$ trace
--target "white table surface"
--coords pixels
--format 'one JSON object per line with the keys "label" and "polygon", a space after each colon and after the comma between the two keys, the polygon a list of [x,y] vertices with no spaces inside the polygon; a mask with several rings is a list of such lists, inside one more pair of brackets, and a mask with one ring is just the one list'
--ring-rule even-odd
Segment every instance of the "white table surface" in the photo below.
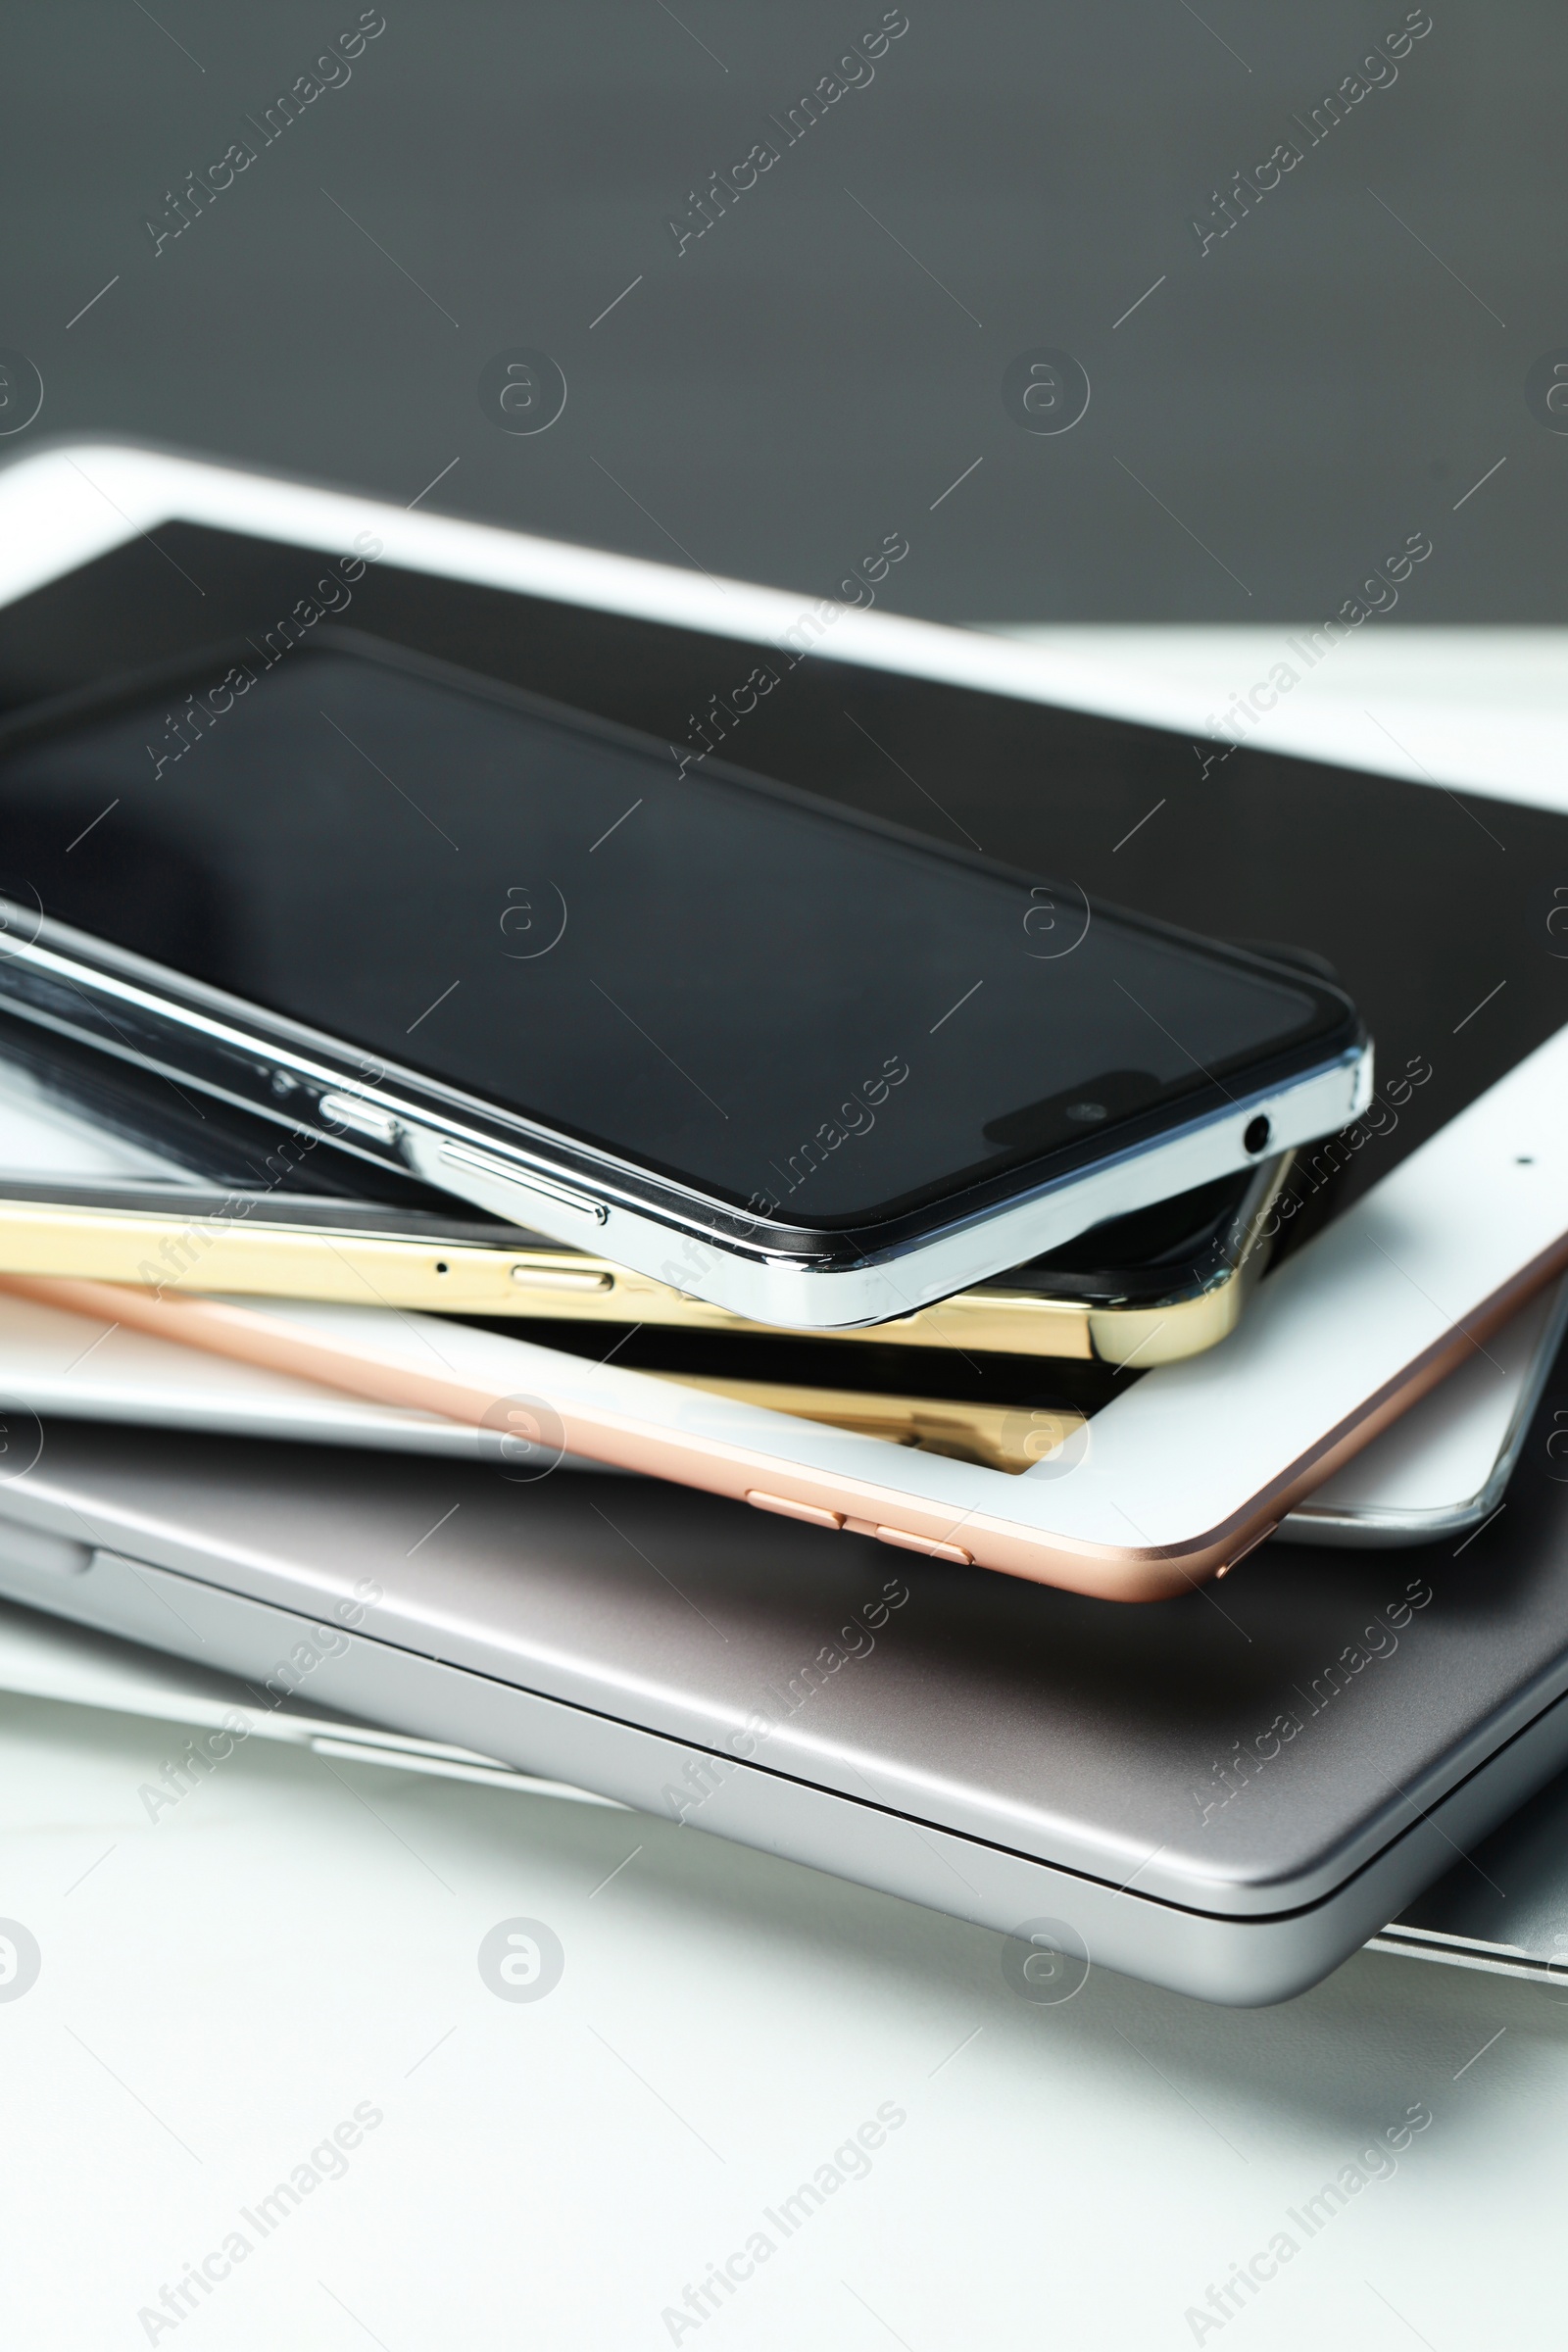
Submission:
{"label": "white table surface", "polygon": [[[39,1976],[18,1998],[0,1978],[0,2222],[8,2342],[100,2352],[146,2343],[310,2352],[665,2346],[797,2347],[1177,2346],[1488,2348],[1561,2333],[1559,2155],[1568,2100],[1568,2004],[1556,1989],[1363,1953],[1303,1998],[1267,2012],[1218,2011],[1095,1969],[1070,2000],[1036,2004],[1009,1987],[1001,1937],[665,1822],[501,1784],[399,1771],[295,1741],[250,1740],[172,1807],[146,1799],[197,1709],[184,1669],[54,1671],[17,1636],[0,1711],[0,1912],[37,1939]],[[1568,807],[1568,641],[1561,632],[1407,632],[1370,627],[1292,698],[1266,740],[1328,755],[1379,710],[1418,762],[1446,783]],[[1246,688],[1279,632],[1075,631],[1085,654],[1168,667],[1186,698]],[[545,1922],[564,1953],[560,1984],[536,2001],[499,1998],[477,1966],[483,1937],[516,1918]],[[382,2119],[312,2187],[265,2233],[247,2215],[360,2108]],[[769,2216],[883,2110],[906,2119],[789,2232]],[[772,2252],[695,2322],[683,2297],[761,2230]],[[1285,2231],[1298,2249],[1221,2320],[1206,2297]],[[159,2298],[238,2229],[249,2250],[189,2308]],[[1413,2108],[1432,2118],[1400,2154],[1354,2159]],[[1316,2229],[1290,2218],[1337,2180]]]}
{"label": "white table surface", "polygon": [[[139,1793],[178,1752],[183,1729],[150,1716],[15,1696],[0,1717],[5,1908],[36,1936],[43,1966],[30,1991],[0,2006],[7,2125],[1,2153],[8,2340],[40,2347],[180,2341],[224,2348],[653,2347],[682,2341],[750,2347],[1172,2346],[1213,2340],[1185,2315],[1284,2230],[1300,2249],[1226,2326],[1260,2347],[1498,2346],[1560,2327],[1561,2129],[1568,2102],[1568,2005],[1549,1988],[1362,1954],[1309,1995],[1271,2012],[1223,2012],[1095,1970],[1072,1999],[1037,2006],[1008,1988],[996,1936],[672,1825],[613,1809],[390,1770],[254,1739],[154,1821]],[[565,1956],[560,1984],[530,2004],[497,1998],[476,1966],[486,1932],[518,1916],[553,1928]],[[365,2102],[384,2120],[264,2235],[244,2217]],[[881,2109],[907,2120],[788,2235],[767,2217]],[[1433,2121],[1308,2236],[1289,2216],[1413,2107]],[[761,2229],[775,2250],[715,2313],[684,2331],[662,2316]],[[252,2250],[167,2332],[137,2316],[237,2228]]]}

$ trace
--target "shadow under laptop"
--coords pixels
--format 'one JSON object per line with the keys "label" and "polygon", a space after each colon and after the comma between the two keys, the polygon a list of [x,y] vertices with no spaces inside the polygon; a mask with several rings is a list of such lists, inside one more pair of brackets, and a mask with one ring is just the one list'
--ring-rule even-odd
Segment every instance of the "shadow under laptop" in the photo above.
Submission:
{"label": "shadow under laptop", "polygon": [[334,1761],[333,1804],[345,1783],[416,1853],[431,1855],[459,1892],[502,1870],[513,1876],[521,1912],[545,1884],[585,2016],[614,2016],[640,1979],[696,1950],[707,1955],[689,1997],[732,2002],[751,1974],[765,2034],[769,1984],[786,1982],[838,2037],[877,2036],[895,2020],[906,2056],[920,2059],[907,2093],[935,2098],[949,2074],[1032,2081],[1044,2105],[1094,2086],[1197,2117],[1243,2158],[1289,2121],[1340,2156],[1417,2109],[1479,2143],[1549,2047],[1568,2053],[1568,1985],[1557,1989],[1378,1953],[1358,1953],[1312,1990],[1271,2009],[1225,2009],[1124,1977],[1093,1961],[1023,1974],[1016,1939],[723,1839],[635,1813],[564,1804]]}

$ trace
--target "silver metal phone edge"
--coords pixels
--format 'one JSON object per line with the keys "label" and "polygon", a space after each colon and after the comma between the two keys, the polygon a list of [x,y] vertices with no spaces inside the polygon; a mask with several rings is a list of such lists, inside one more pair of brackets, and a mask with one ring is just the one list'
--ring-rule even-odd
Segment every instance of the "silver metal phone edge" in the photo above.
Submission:
{"label": "silver metal phone edge", "polygon": [[[50,923],[58,948],[15,938],[0,956],[0,1008],[147,1069],[165,1070],[154,1053],[112,1039],[4,984],[6,968],[28,970],[42,987],[67,988],[93,1008],[110,1004],[145,1020],[165,1037],[182,1036],[223,1063],[228,1082],[172,1060],[166,1072],[242,1108],[406,1173],[569,1246],[592,1245],[620,1263],[760,1322],[800,1329],[847,1328],[890,1319],[991,1278],[1103,1221],[1257,1164],[1262,1155],[1319,1141],[1353,1121],[1371,1095],[1373,1051],[1369,1041],[1345,1049],[1290,1080],[1242,1096],[1145,1144],[1127,1147],[1083,1173],[1055,1178],[998,1209],[955,1217],[888,1261],[889,1251],[833,1265],[790,1254],[767,1241],[765,1223],[722,1211],[753,1234],[722,1237],[678,1205],[681,1188],[640,1182],[636,1171],[599,1179],[568,1165],[530,1163],[523,1121],[515,1141],[504,1137],[502,1115],[460,1092],[398,1071],[392,1092],[387,1066],[279,1016],[269,1015],[138,957]],[[321,1101],[352,1096],[387,1127],[383,1141],[320,1115]],[[1261,1112],[1271,1130],[1255,1151],[1246,1147],[1246,1131]],[[71,952],[78,936],[91,958]],[[279,1078],[289,1105],[280,1117]]]}

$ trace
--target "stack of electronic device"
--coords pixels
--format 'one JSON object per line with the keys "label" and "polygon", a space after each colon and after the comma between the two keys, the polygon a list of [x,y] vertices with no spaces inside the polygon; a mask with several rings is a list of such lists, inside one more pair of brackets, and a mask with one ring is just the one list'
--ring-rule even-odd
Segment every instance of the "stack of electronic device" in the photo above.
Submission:
{"label": "stack of electronic device", "polygon": [[[525,1557],[550,1493],[604,1494],[596,1466],[752,1505],[825,1562],[831,1535],[876,1539],[982,1620],[1000,1577],[1102,1601],[1158,1601],[1235,1620],[1201,1592],[1273,1535],[1376,1547],[1477,1527],[1495,1510],[1561,1338],[1568,1245],[1568,983],[1550,923],[1563,819],[1508,807],[1505,845],[1450,794],[1221,746],[1054,700],[1026,656],[936,630],[710,583],[133,452],[84,451],[65,463],[103,502],[84,505],[50,458],[0,480],[32,546],[0,615],[0,1376],[14,1436],[0,1514],[80,1548],[49,1497],[49,1472],[99,1424],[91,1555],[192,1578],[190,1541],[158,1562],[122,1513],[164,1430],[258,1446],[319,1502],[323,1475],[352,1496],[368,1449],[431,1457],[429,1495],[499,1480]],[[669,1671],[650,1655],[621,1661],[624,1686]]]}

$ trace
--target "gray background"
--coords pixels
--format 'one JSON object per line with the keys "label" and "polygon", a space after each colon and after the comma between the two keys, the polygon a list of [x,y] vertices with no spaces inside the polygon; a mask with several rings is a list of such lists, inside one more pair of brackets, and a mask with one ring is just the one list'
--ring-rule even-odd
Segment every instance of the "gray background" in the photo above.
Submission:
{"label": "gray background", "polygon": [[[708,236],[677,257],[664,220],[712,169],[730,164],[882,14],[880,2],[763,11],[727,0],[583,0],[568,9],[385,0],[386,31],[187,231],[156,256],[143,222],[358,19],[356,0],[242,11],[181,0],[12,11],[4,153],[7,269],[0,340],[30,355],[47,386],[42,415],[0,455],[63,431],[117,430],[412,500],[446,466],[430,506],[822,594],[891,530],[911,543],[885,599],[896,608],[955,619],[1297,620],[1329,612],[1413,529],[1436,542],[1396,621],[1557,619],[1567,439],[1540,427],[1523,398],[1531,361],[1568,338],[1559,138],[1568,26],[1559,8],[1433,4],[1434,29],[1233,234],[1201,256],[1189,220],[1238,167],[1250,168],[1404,16],[1403,0],[1320,0],[1308,11],[1219,0],[1029,7],[1018,0],[906,0],[910,30]],[[1089,414],[1059,438],[1019,430],[1000,399],[1006,362],[1040,344],[1071,349],[1094,384]],[[569,380],[565,414],[536,438],[501,432],[479,407],[484,363],[512,345],[544,347]]]}

